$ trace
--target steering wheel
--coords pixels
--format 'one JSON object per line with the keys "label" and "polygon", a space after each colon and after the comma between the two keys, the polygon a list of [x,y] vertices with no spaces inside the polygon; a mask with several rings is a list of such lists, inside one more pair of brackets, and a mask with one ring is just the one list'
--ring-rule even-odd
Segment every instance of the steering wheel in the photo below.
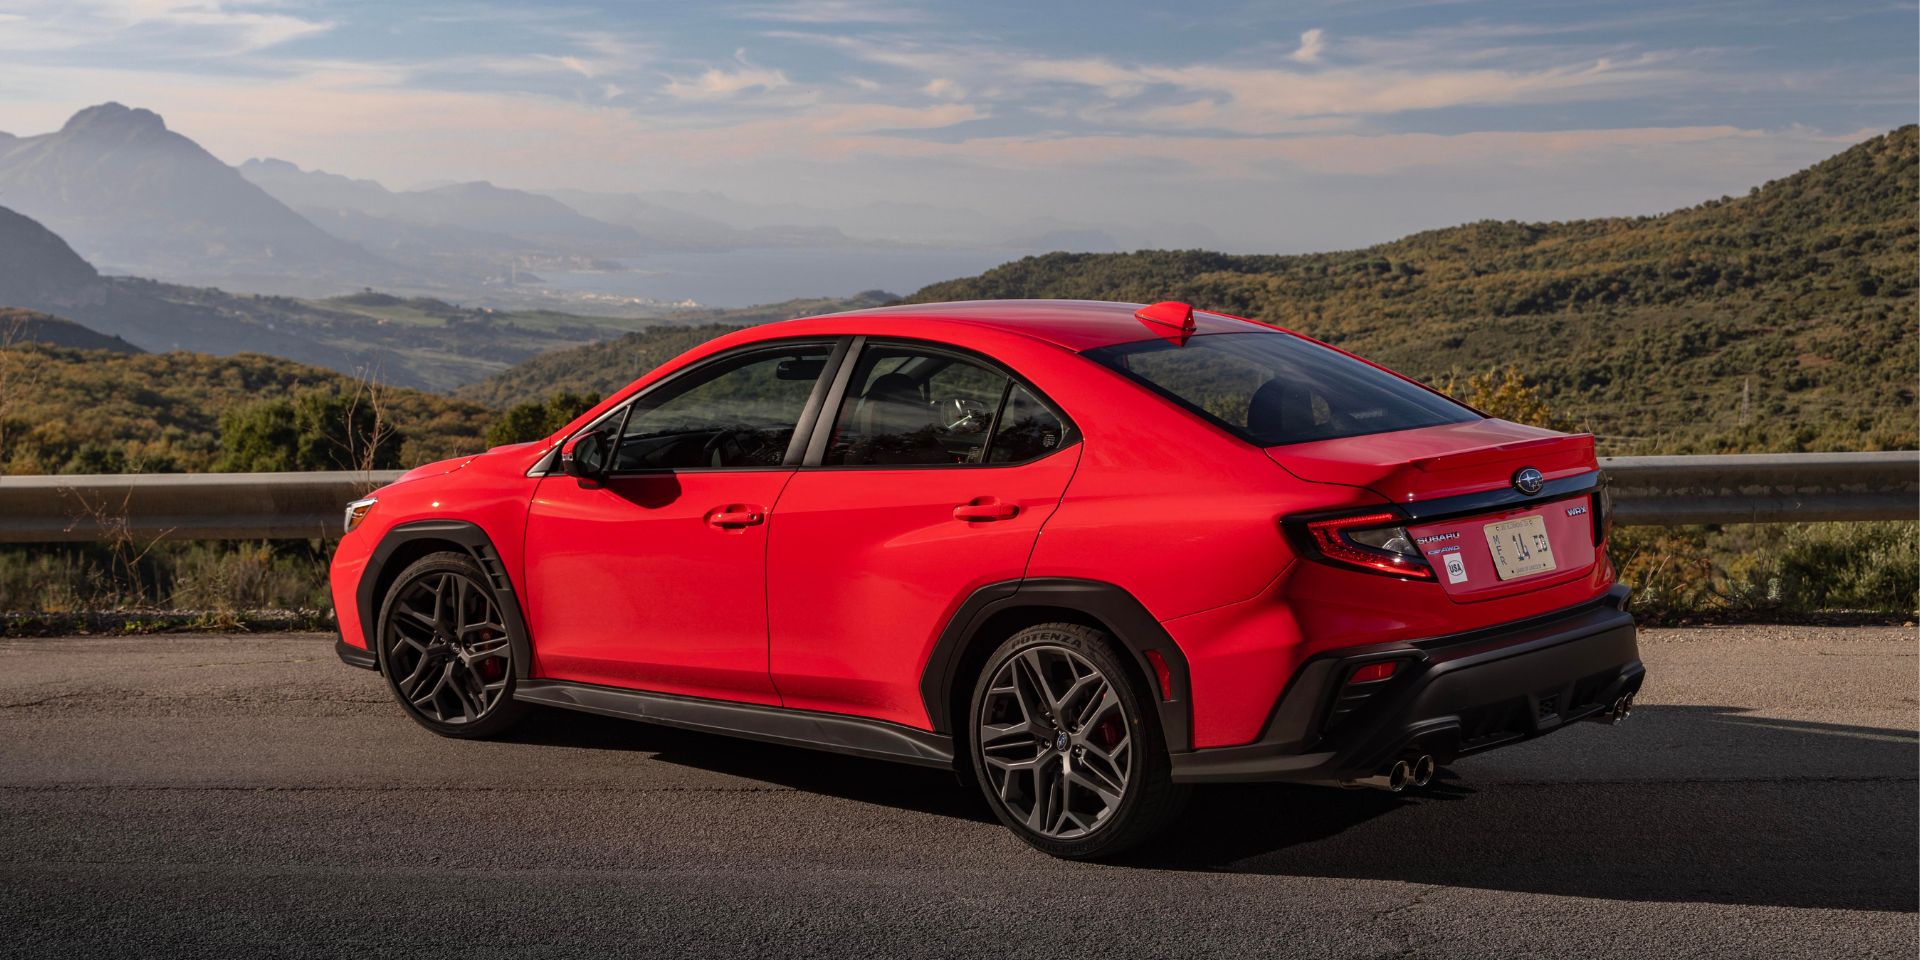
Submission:
{"label": "steering wheel", "polygon": [[784,451],[773,452],[767,442],[765,433],[748,425],[741,424],[720,429],[703,447],[703,457],[714,467],[758,465],[776,465]]}
{"label": "steering wheel", "polygon": [[958,397],[951,397],[934,404],[942,431],[949,435],[965,435],[983,432],[990,424],[992,412],[985,403],[976,400]]}

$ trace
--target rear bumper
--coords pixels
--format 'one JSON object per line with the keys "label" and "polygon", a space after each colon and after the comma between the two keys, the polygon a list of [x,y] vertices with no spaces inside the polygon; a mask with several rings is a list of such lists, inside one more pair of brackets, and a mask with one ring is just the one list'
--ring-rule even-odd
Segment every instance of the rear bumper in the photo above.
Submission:
{"label": "rear bumper", "polygon": [[[1339,781],[1372,775],[1408,752],[1430,753],[1441,762],[1535,737],[1602,714],[1617,698],[1637,692],[1644,679],[1634,622],[1625,610],[1626,588],[1616,587],[1600,600],[1544,617],[1456,636],[1346,648],[1317,656],[1303,665],[1281,698],[1259,742],[1173,754],[1173,779],[1190,782],[1279,780]],[[1389,660],[1397,664],[1390,679],[1352,687],[1345,682],[1358,666]]]}

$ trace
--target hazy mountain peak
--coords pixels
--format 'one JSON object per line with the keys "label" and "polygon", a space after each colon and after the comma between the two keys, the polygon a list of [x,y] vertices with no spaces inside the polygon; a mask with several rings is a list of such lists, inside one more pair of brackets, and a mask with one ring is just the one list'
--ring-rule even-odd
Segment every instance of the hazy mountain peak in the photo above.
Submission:
{"label": "hazy mountain peak", "polygon": [[109,102],[85,108],[73,115],[62,128],[63,132],[75,133],[86,132],[111,132],[139,135],[148,135],[166,132],[165,122],[158,114],[143,108],[130,108],[117,102]]}
{"label": "hazy mountain peak", "polygon": [[300,168],[292,162],[276,158],[251,158],[240,165],[240,169],[244,172],[255,170],[267,172],[293,174],[302,172]]}
{"label": "hazy mountain peak", "polygon": [[474,180],[442,184],[437,186],[418,188],[411,192],[422,193],[467,194],[489,194],[522,193],[499,187],[486,180]]}
{"label": "hazy mountain peak", "polygon": [[130,273],[201,282],[241,278],[252,291],[323,290],[386,280],[391,268],[357,247],[326,234],[182,134],[168,130],[158,113],[110,102],[80,110],[58,131],[11,140],[0,154],[0,201],[51,229],[94,264],[112,273]]}

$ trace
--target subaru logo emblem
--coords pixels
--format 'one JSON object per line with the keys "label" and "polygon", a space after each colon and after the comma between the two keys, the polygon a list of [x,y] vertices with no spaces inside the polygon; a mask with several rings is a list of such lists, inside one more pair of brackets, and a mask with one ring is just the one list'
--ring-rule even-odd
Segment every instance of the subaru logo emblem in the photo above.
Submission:
{"label": "subaru logo emblem", "polygon": [[1069,736],[1063,731],[1058,733],[1055,740],[1054,750],[1063,752],[1067,749],[1069,742]]}
{"label": "subaru logo emblem", "polygon": [[1545,480],[1543,475],[1537,468],[1527,467],[1521,469],[1514,474],[1511,482],[1513,487],[1519,492],[1525,495],[1533,495],[1538,493],[1543,489]]}

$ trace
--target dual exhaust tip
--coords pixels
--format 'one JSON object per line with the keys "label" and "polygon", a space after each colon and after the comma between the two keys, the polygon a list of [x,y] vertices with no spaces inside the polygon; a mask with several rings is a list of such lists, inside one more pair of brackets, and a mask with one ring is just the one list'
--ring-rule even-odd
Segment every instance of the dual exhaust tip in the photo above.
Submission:
{"label": "dual exhaust tip", "polygon": [[[1437,763],[1430,754],[1421,753],[1409,755],[1396,761],[1383,771],[1372,776],[1345,781],[1345,786],[1378,789],[1397,794],[1410,787],[1426,787],[1437,773]],[[1633,708],[1634,695],[1630,693],[1618,698],[1595,719],[1612,724],[1621,723],[1630,716]]]}
{"label": "dual exhaust tip", "polygon": [[1619,724],[1629,717],[1633,708],[1634,695],[1630,693],[1617,698],[1599,717],[1601,721],[1610,724]]}
{"label": "dual exhaust tip", "polygon": [[1379,789],[1394,793],[1398,793],[1409,787],[1425,787],[1431,782],[1437,771],[1437,763],[1431,755],[1422,753],[1397,760],[1384,771],[1373,776],[1347,781],[1349,786]]}

